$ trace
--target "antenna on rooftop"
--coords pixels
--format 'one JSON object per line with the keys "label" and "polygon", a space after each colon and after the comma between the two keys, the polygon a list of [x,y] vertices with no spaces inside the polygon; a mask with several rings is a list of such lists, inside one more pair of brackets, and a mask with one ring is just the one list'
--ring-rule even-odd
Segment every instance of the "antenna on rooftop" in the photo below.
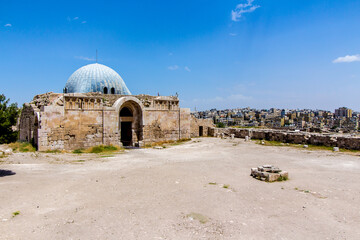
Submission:
{"label": "antenna on rooftop", "polygon": [[96,63],[98,63],[98,50],[96,48]]}

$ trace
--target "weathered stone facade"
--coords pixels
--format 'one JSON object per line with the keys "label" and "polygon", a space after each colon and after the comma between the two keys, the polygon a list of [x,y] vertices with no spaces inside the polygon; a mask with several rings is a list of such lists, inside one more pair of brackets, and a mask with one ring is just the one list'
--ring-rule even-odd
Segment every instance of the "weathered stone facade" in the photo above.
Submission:
{"label": "weathered stone facade", "polygon": [[68,150],[86,148],[102,144],[111,145],[143,146],[149,143],[168,140],[176,140],[191,137],[191,124],[190,109],[179,108],[179,99],[174,96],[159,96],[139,95],[135,96],[94,93],[47,93],[35,96],[32,102],[24,105],[20,120],[20,140],[34,143],[40,151],[60,149]]}
{"label": "weathered stone facade", "polygon": [[209,134],[209,129],[214,127],[214,124],[212,119],[199,119],[193,116],[191,116],[191,137],[197,137],[208,136]]}

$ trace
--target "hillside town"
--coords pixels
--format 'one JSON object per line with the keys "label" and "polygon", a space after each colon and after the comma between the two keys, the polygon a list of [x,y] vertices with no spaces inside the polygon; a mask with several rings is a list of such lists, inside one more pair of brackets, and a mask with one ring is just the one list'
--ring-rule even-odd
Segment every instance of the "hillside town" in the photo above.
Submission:
{"label": "hillside town", "polygon": [[278,109],[274,108],[257,110],[259,109],[245,108],[241,108],[220,110],[214,109],[203,111],[195,111],[192,113],[196,118],[207,119],[211,118],[218,127],[244,127],[281,129],[285,129],[301,131],[320,132],[335,132],[352,133],[359,132],[359,112],[355,112],[351,109],[344,107],[338,108],[333,112],[324,110],[298,109],[293,109],[289,110],[285,109]]}

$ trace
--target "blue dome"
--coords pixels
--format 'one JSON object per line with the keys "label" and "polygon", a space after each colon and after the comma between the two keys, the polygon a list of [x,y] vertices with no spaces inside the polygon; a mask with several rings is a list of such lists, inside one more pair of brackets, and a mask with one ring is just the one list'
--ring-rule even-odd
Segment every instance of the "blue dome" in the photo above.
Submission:
{"label": "blue dome", "polygon": [[106,66],[101,64],[96,63],[94,64],[90,64],[82,67],[73,73],[68,80],[65,86],[64,91],[66,93],[80,93],[95,92],[99,92],[107,94],[112,94],[131,95],[130,90],[126,87],[125,83],[118,73],[117,73],[112,69]]}

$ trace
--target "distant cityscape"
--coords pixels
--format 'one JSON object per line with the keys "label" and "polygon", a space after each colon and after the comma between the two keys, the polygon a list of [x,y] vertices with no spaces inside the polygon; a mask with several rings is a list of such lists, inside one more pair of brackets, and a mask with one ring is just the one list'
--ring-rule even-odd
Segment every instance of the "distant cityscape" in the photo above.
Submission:
{"label": "distant cityscape", "polygon": [[203,111],[195,111],[192,113],[196,118],[205,119],[211,118],[218,127],[246,127],[281,129],[285,129],[301,131],[318,132],[329,132],[352,133],[359,132],[359,119],[360,113],[352,111],[353,110],[346,107],[337,108],[334,112],[323,110],[315,110],[307,109],[297,110],[278,109],[274,108],[268,109],[254,109],[247,107],[249,108],[241,108],[220,110],[214,109]]}

